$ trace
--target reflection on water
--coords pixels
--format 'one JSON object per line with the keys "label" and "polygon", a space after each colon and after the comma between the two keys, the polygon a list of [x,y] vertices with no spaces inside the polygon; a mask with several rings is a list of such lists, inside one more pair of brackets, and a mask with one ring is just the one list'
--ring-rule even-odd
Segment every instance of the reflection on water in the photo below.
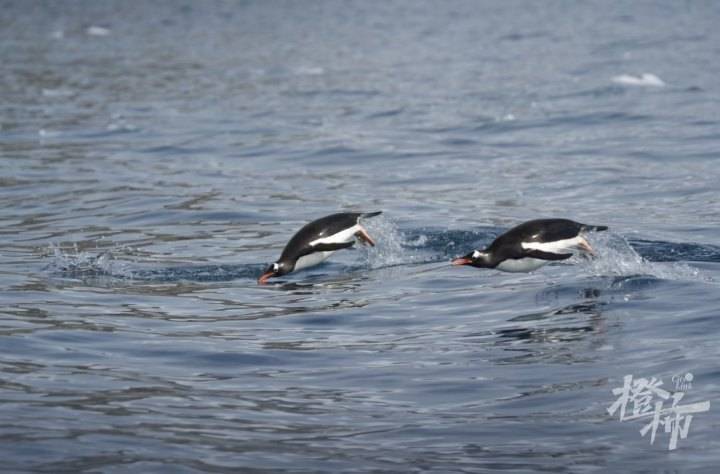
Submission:
{"label": "reflection on water", "polygon": [[595,288],[583,288],[578,291],[583,297],[582,302],[551,309],[546,311],[523,314],[507,319],[511,326],[502,328],[497,331],[498,338],[496,345],[513,354],[499,358],[496,362],[502,364],[532,364],[552,362],[561,363],[586,363],[591,360],[587,350],[579,350],[577,343],[588,340],[595,349],[604,344],[604,334],[606,330],[606,321],[602,310],[608,303],[602,299],[602,293]]}

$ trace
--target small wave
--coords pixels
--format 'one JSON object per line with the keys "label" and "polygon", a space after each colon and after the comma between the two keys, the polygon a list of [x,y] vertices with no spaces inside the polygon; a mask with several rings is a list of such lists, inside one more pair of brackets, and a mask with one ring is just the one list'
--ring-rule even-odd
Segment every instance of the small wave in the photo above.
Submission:
{"label": "small wave", "polygon": [[319,66],[301,66],[294,69],[293,73],[300,76],[313,76],[322,75],[326,72],[324,68]]}
{"label": "small wave", "polygon": [[96,25],[92,25],[88,27],[87,27],[85,31],[85,33],[89,36],[106,36],[110,35],[111,31],[109,28],[104,27]]}
{"label": "small wave", "polygon": [[690,261],[705,262],[720,262],[720,247],[709,245],[704,245],[688,243],[674,243],[659,241],[636,239],[631,239],[630,243],[634,249],[638,251],[643,257],[651,261],[664,262]]}
{"label": "small wave", "polygon": [[52,98],[64,98],[76,95],[74,91],[70,89],[58,88],[55,89],[51,88],[44,88],[40,91],[43,97]]}
{"label": "small wave", "polygon": [[644,73],[638,76],[626,74],[619,75],[612,78],[612,82],[623,85],[650,87],[663,87],[666,85],[664,81],[657,76],[651,73]]}

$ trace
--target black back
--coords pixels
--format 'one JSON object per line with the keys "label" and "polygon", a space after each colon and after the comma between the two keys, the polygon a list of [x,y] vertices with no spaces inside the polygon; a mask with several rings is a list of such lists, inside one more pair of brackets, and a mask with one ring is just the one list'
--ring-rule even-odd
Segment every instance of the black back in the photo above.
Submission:
{"label": "black back", "polygon": [[575,238],[585,226],[577,222],[566,219],[536,219],[521,224],[511,229],[497,238],[490,246],[499,245],[507,245],[508,243],[533,242],[548,242]]}
{"label": "black back", "polygon": [[583,230],[607,230],[606,226],[590,226],[567,219],[536,219],[521,224],[511,229],[494,240],[486,250],[490,257],[490,265],[494,267],[505,259],[519,259],[528,256],[532,253],[522,247],[522,242],[549,242],[574,238]]}
{"label": "black back", "polygon": [[316,220],[309,223],[302,227],[287,243],[280,257],[280,261],[296,261],[298,258],[311,252],[310,242],[320,238],[330,236],[349,228],[357,224],[360,217],[371,217],[380,213],[336,213]]}

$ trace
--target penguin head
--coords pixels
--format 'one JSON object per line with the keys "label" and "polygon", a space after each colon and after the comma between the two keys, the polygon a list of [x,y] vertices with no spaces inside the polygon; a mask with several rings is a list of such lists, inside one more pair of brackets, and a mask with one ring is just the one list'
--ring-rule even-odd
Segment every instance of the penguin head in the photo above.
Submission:
{"label": "penguin head", "polygon": [[258,279],[258,283],[262,284],[266,283],[269,278],[285,275],[293,270],[293,266],[283,261],[277,261],[279,262],[272,263]]}
{"label": "penguin head", "polygon": [[491,261],[490,255],[486,252],[475,250],[462,257],[459,257],[452,260],[452,265],[469,265],[480,268],[487,268],[492,266]]}

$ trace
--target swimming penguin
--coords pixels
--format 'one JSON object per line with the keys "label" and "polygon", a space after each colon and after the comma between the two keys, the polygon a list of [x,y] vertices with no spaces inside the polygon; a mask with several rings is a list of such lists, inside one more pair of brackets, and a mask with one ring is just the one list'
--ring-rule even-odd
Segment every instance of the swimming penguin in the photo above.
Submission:
{"label": "swimming penguin", "polygon": [[568,219],[537,219],[520,224],[498,237],[483,251],[476,250],[462,257],[457,258],[452,261],[452,265],[469,265],[480,268],[491,268],[508,272],[530,272],[552,261],[569,259],[573,254],[572,250],[579,250],[594,256],[594,251],[584,236],[587,231],[601,231],[608,230],[608,226],[594,226],[582,224]]}
{"label": "swimming penguin", "polygon": [[360,223],[360,219],[373,217],[381,214],[382,211],[367,213],[337,213],[318,219],[307,224],[298,231],[287,243],[279,259],[270,265],[267,269],[258,279],[258,284],[265,284],[269,278],[280,276],[321,263],[337,250],[352,247],[355,243],[356,237],[362,242],[371,246],[375,245],[374,241]]}

